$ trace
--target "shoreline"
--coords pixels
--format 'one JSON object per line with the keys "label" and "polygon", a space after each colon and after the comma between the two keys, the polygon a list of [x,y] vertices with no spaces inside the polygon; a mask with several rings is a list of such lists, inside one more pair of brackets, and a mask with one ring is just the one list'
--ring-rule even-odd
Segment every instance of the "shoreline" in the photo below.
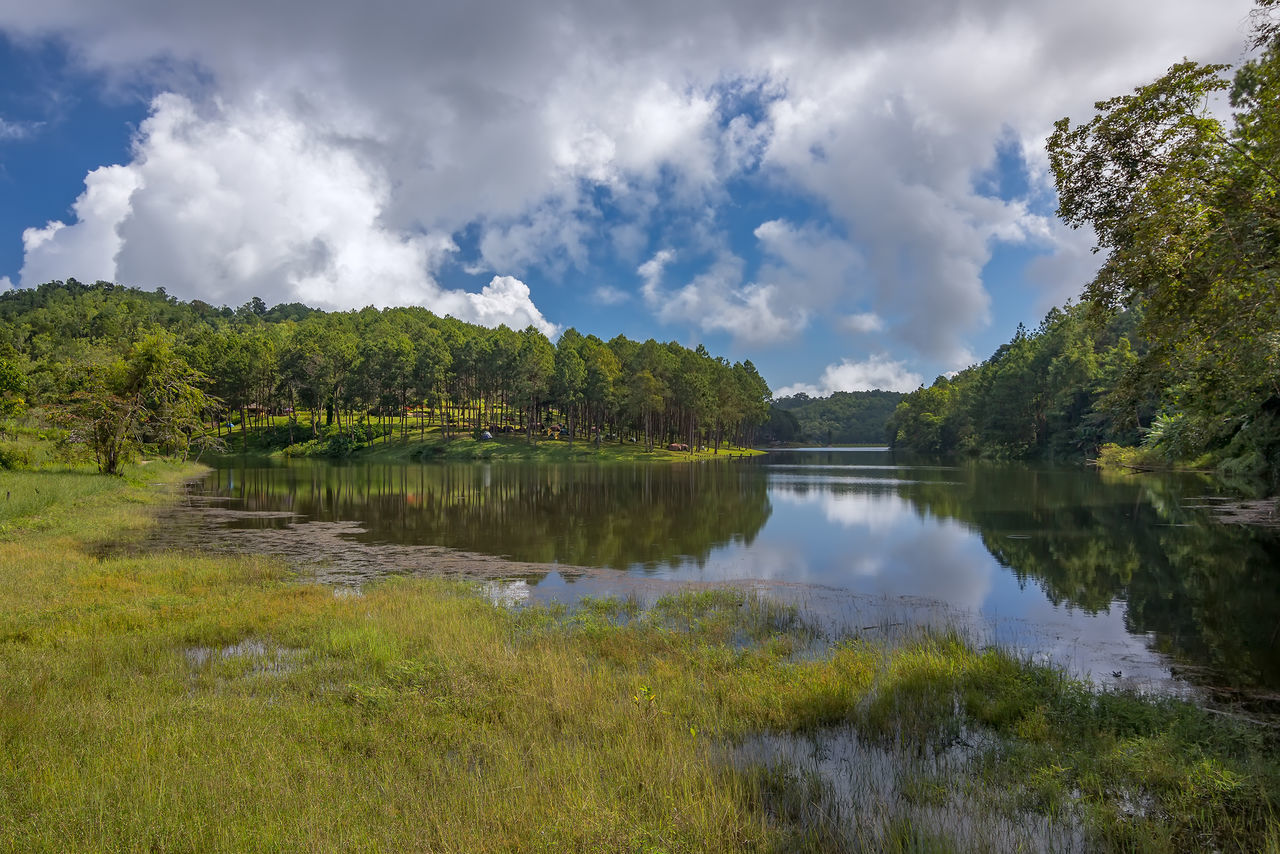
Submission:
{"label": "shoreline", "polygon": [[518,460],[557,462],[593,462],[606,463],[629,462],[662,463],[731,461],[763,456],[767,450],[724,446],[718,452],[708,449],[697,451],[674,451],[658,446],[647,452],[641,443],[632,443],[576,441],[571,444],[563,439],[543,438],[531,444],[523,437],[498,437],[482,440],[461,436],[449,439],[429,435],[425,438],[416,437],[384,439],[380,437],[373,441],[341,446],[339,454],[329,440],[313,440],[285,446],[261,446],[261,442],[252,444],[246,449],[235,449],[236,442],[229,442],[226,451],[206,454],[204,458],[217,460],[259,457],[275,460],[317,458],[347,461],[369,460],[395,462]]}

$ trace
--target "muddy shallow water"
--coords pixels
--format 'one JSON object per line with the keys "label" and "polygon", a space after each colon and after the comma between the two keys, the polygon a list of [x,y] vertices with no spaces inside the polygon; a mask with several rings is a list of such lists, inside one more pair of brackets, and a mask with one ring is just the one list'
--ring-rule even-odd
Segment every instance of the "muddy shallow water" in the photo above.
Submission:
{"label": "muddy shallow water", "polygon": [[674,466],[496,463],[389,465],[301,462],[273,466],[227,462],[191,488],[184,503],[168,512],[149,547],[280,554],[304,577],[351,588],[388,574],[427,574],[487,580],[495,598],[505,602],[572,601],[582,596],[621,595],[650,600],[676,586],[731,583],[758,589],[800,606],[828,632],[894,633],[922,624],[957,626],[980,643],[997,642],[1107,684],[1128,684],[1185,694],[1202,691],[1263,701],[1280,690],[1275,614],[1280,612],[1280,533],[1272,529],[1221,523],[1211,512],[1223,499],[1204,479],[1165,475],[1110,477],[1089,469],[982,464],[947,466],[899,459],[882,450],[777,452],[757,462]]}

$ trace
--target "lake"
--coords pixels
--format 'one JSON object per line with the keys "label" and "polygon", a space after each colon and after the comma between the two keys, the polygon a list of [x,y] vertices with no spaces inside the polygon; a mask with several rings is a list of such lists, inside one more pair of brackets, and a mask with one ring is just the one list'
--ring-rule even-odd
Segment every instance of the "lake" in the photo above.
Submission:
{"label": "lake", "polygon": [[222,461],[162,527],[161,544],[280,553],[317,579],[350,588],[387,573],[437,572],[488,579],[492,594],[503,601],[572,601],[584,595],[632,595],[648,600],[678,584],[738,582],[797,604],[830,630],[889,634],[922,624],[957,626],[980,643],[997,642],[1100,681],[1239,701],[1273,710],[1280,677],[1276,615],[1280,615],[1280,538],[1275,530],[1220,523],[1210,509],[1223,498],[1209,481],[1192,475],[1115,475],[1083,467],[982,463],[947,465],[903,459],[884,449],[783,450],[745,462],[660,465],[487,463],[364,464],[299,461],[276,465]]}

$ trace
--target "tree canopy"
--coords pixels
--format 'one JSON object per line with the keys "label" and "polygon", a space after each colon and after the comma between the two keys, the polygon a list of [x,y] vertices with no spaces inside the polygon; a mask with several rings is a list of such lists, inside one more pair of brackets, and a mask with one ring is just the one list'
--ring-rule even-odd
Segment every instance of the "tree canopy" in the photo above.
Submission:
{"label": "tree canopy", "polygon": [[826,397],[811,397],[804,393],[778,398],[774,405],[783,412],[777,416],[779,424],[769,423],[778,432],[787,432],[789,427],[785,420],[788,416],[796,424],[792,437],[778,436],[780,441],[801,441],[816,444],[877,444],[886,440],[886,425],[896,406],[904,397],[902,393],[879,390],[850,392],[837,391]]}
{"label": "tree canopy", "polygon": [[[116,415],[108,434],[182,447],[181,437],[197,433],[188,416],[202,417],[220,433],[233,422],[242,434],[269,414],[312,417],[289,419],[289,431],[315,436],[323,423],[348,436],[372,418],[386,430],[438,427],[446,436],[486,430],[520,431],[532,439],[539,431],[603,442],[631,437],[648,445],[677,442],[718,448],[723,442],[750,443],[756,427],[768,419],[771,392],[750,361],[732,362],[674,342],[632,341],[622,336],[607,341],[569,329],[554,344],[538,329],[485,328],[415,307],[326,312],[295,305],[268,307],[257,299],[235,310],[103,282],[87,285],[69,279],[0,295],[0,395],[7,412],[28,405],[57,408],[79,420],[81,438],[88,437],[83,425]],[[127,453],[129,442],[121,438],[119,453]],[[179,378],[190,387],[176,393]]]}

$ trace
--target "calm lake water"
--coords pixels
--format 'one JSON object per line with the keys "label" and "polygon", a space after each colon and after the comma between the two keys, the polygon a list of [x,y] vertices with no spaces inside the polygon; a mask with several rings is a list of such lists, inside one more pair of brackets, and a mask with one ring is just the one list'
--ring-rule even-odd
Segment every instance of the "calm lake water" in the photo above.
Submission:
{"label": "calm lake water", "polygon": [[520,463],[335,464],[307,461],[265,468],[227,461],[194,490],[189,513],[206,512],[198,528],[175,519],[168,532],[190,546],[235,541],[236,547],[280,551],[327,580],[351,585],[390,571],[429,571],[444,549],[561,567],[545,574],[524,569],[496,592],[510,600],[572,600],[583,595],[658,595],[674,583],[739,581],[797,603],[834,629],[874,632],[923,623],[943,623],[1047,659],[1104,683],[1127,681],[1164,690],[1245,697],[1264,706],[1280,684],[1280,537],[1273,531],[1216,523],[1205,508],[1219,498],[1210,483],[1192,476],[1114,476],[1083,468],[968,463],[955,466],[907,462],[882,449],[780,451],[749,462],[675,465],[524,464]]}

